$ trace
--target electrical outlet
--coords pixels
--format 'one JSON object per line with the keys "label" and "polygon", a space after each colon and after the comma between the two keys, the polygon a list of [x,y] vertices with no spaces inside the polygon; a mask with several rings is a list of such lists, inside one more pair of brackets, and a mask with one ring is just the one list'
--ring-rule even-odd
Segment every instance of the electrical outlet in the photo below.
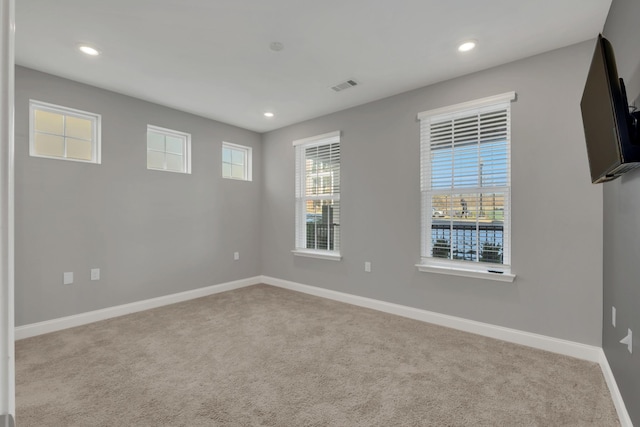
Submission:
{"label": "electrical outlet", "polygon": [[239,252],[234,252],[234,260],[239,260],[240,258]]}
{"label": "electrical outlet", "polygon": [[92,281],[100,280],[100,269],[98,268],[92,268],[91,271],[90,276]]}
{"label": "electrical outlet", "polygon": [[365,262],[365,268],[364,266],[365,272],[371,272],[371,262]]}
{"label": "electrical outlet", "polygon": [[612,306],[612,323],[613,327],[616,327],[616,310],[615,306]]}
{"label": "electrical outlet", "polygon": [[74,272],[64,272],[63,275],[63,284],[67,285],[68,284],[72,284],[74,280],[73,273]]}

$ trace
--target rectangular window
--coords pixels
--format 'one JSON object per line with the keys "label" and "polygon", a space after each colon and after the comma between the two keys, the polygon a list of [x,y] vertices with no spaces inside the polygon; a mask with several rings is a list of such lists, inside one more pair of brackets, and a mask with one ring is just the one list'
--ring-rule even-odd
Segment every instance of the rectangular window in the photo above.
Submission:
{"label": "rectangular window", "polygon": [[158,170],[191,174],[191,135],[187,133],[163,128],[151,125],[147,125],[147,169]]}
{"label": "rectangular window", "polygon": [[490,272],[510,275],[510,198],[511,194],[510,177],[510,102],[516,97],[514,92],[420,113],[418,117],[421,123],[421,146],[422,242],[421,265]]}
{"label": "rectangular window", "polygon": [[69,160],[99,164],[101,162],[100,155],[100,129],[101,115],[33,100],[30,100],[30,156]]}
{"label": "rectangular window", "polygon": [[340,254],[340,132],[338,131],[294,141],[296,165],[295,190],[296,248],[293,252],[297,255],[339,260]]}
{"label": "rectangular window", "polygon": [[224,142],[223,141],[222,150],[222,174],[223,178],[250,181],[252,180],[252,148],[250,147]]}

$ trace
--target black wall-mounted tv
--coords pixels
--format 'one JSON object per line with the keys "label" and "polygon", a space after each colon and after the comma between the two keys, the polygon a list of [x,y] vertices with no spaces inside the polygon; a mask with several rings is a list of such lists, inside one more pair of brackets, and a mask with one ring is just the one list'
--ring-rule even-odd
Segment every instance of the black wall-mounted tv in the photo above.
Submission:
{"label": "black wall-mounted tv", "polygon": [[618,76],[614,52],[610,42],[599,34],[597,41],[581,102],[581,109],[592,183],[599,183],[612,180],[633,169],[640,167],[640,141],[638,137],[638,123],[639,113],[630,113],[623,81]]}

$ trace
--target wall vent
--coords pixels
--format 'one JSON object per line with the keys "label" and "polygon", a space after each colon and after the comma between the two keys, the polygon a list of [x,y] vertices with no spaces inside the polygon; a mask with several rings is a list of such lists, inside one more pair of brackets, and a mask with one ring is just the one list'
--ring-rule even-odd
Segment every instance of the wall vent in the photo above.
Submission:
{"label": "wall vent", "polygon": [[359,84],[356,81],[351,79],[344,82],[338,84],[330,88],[336,92],[339,92],[343,90],[348,89]]}

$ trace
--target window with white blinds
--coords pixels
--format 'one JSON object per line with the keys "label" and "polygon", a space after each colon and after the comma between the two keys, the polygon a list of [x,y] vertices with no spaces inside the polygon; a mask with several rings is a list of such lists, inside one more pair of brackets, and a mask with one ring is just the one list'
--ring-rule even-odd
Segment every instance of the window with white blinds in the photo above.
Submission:
{"label": "window with white blinds", "polygon": [[317,136],[294,141],[296,163],[295,172],[295,197],[296,238],[294,254],[299,255],[314,256],[320,254],[320,258],[339,259],[340,241],[340,132],[337,131]]}
{"label": "window with white blinds", "polygon": [[421,145],[422,245],[421,264],[468,268],[480,271],[509,272],[510,258],[510,104],[515,98],[514,92],[504,94],[426,112],[418,114],[421,125]]}

